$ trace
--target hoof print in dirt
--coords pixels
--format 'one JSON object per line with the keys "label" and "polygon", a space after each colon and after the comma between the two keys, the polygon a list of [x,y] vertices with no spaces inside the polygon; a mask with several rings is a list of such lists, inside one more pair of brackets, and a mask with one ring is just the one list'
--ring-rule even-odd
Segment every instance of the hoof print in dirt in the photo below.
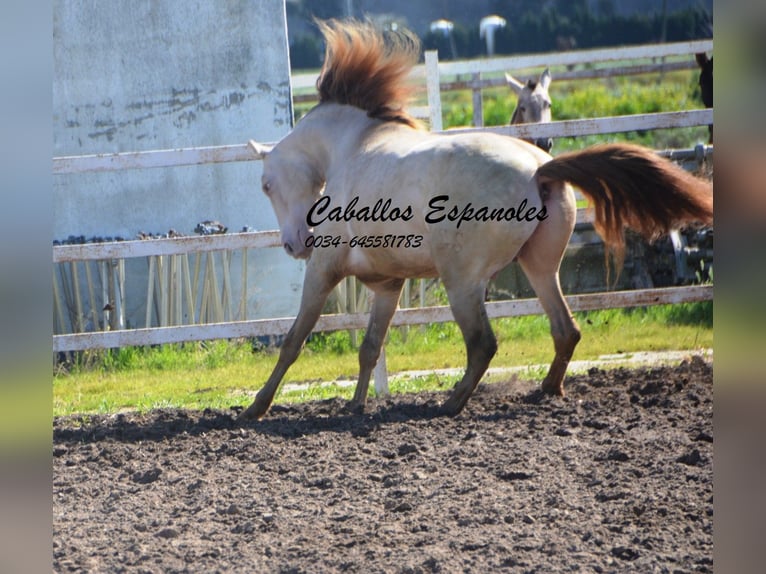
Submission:
{"label": "hoof print in dirt", "polygon": [[627,561],[631,561],[635,560],[639,557],[639,553],[637,550],[630,548],[621,546],[617,546],[611,550],[611,554],[617,558]]}
{"label": "hoof print in dirt", "polygon": [[173,539],[179,537],[180,533],[176,529],[172,528],[164,528],[155,535],[160,538],[167,539]]}
{"label": "hoof print in dirt", "polygon": [[536,388],[529,392],[529,393],[522,397],[522,402],[525,404],[529,404],[533,405],[538,404],[542,404],[554,400],[556,397],[548,393],[541,388]]}
{"label": "hoof print in dirt", "polygon": [[534,475],[526,472],[511,471],[509,472],[504,472],[498,473],[497,478],[504,481],[513,481],[528,480],[534,478]]}
{"label": "hoof print in dirt", "polygon": [[698,449],[695,448],[689,452],[677,458],[676,461],[689,466],[704,466],[706,461]]}
{"label": "hoof print in dirt", "polygon": [[131,476],[131,480],[136,483],[141,484],[149,484],[155,482],[159,478],[162,473],[162,470],[158,468],[154,468],[149,470],[141,472],[142,471],[136,472]]}

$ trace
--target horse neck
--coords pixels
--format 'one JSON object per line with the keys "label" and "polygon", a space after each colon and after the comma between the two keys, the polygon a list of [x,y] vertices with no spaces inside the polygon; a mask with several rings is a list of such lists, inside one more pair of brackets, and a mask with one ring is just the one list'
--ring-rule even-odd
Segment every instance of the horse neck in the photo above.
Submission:
{"label": "horse neck", "polygon": [[520,111],[520,106],[518,101],[517,105],[514,111],[510,120],[510,125],[514,125],[523,123]]}
{"label": "horse neck", "polygon": [[299,123],[292,133],[300,152],[314,167],[325,181],[335,166],[343,165],[348,157],[358,149],[359,143],[365,132],[375,120],[370,119],[363,110],[350,106],[331,103],[324,103],[314,108]]}

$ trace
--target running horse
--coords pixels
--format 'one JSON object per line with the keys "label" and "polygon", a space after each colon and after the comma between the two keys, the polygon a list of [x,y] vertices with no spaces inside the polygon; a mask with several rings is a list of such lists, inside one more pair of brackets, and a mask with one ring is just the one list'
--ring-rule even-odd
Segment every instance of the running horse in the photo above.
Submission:
{"label": "running horse", "polygon": [[[517,105],[510,120],[510,125],[530,123],[549,123],[551,119],[551,98],[548,91],[552,78],[549,70],[547,67],[541,74],[538,81],[529,80],[526,84],[519,81],[509,74],[505,74],[506,82],[517,97]],[[533,141],[527,139],[548,153],[551,149],[553,144],[552,138],[539,138]]]}
{"label": "running horse", "polygon": [[421,51],[416,37],[409,32],[381,33],[368,23],[330,20],[317,23],[326,41],[325,59],[317,84],[320,102],[274,147],[249,141],[254,154],[263,160],[262,187],[277,216],[284,250],[294,258],[307,260],[301,303],[297,316],[284,340],[273,372],[239,419],[259,419],[267,413],[279,385],[312,330],[332,289],[345,276],[354,275],[374,293],[367,329],[359,350],[359,376],[350,409],[364,410],[371,376],[406,278],[440,277],[467,349],[467,370],[439,409],[453,416],[463,409],[498,348],[485,307],[484,294],[490,277],[517,258],[549,317],[555,353],[541,390],[563,396],[565,372],[581,333],[563,297],[559,281],[559,265],[576,222],[575,184],[594,204],[596,226],[618,262],[624,252],[624,231],[627,226],[653,239],[685,223],[712,221],[712,187],[644,148],[625,144],[602,145],[553,157],[532,144],[506,136],[483,133],[439,134],[428,132],[404,109],[411,91],[406,80]]}

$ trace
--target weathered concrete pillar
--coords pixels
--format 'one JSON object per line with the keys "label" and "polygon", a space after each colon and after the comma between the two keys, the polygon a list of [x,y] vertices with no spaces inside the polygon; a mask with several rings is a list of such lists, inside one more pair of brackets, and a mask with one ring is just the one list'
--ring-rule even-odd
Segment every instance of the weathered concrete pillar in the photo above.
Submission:
{"label": "weathered concrete pillar", "polygon": [[[291,89],[284,1],[272,0],[198,2],[186,0],[156,0],[140,2],[106,2],[99,0],[54,0],[53,155],[62,156],[246,143],[250,138],[272,143],[288,133],[292,124]],[[184,234],[192,234],[197,223],[208,219],[220,221],[234,232],[246,226],[258,230],[277,229],[277,222],[269,203],[260,190],[261,165],[258,161],[224,164],[54,176],[54,239],[65,239],[68,235],[136,237],[137,232],[165,233],[172,228]],[[251,253],[248,268],[248,318],[286,316],[296,313],[304,267],[276,248]],[[129,266],[128,324],[143,326],[146,263]]]}

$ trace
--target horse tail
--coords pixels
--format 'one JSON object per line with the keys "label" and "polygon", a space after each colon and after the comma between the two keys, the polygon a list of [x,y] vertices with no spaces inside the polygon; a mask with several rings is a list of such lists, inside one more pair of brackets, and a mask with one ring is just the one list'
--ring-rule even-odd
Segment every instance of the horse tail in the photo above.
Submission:
{"label": "horse tail", "polygon": [[692,223],[711,224],[713,219],[712,184],[696,177],[647,148],[630,144],[618,143],[597,145],[586,149],[562,154],[539,167],[536,173],[541,190],[545,188],[547,181],[566,181],[579,188],[586,197],[594,211],[594,227],[607,245],[607,253],[612,253],[618,274],[624,261],[625,247],[625,229],[630,228],[651,242],[673,230]]}

